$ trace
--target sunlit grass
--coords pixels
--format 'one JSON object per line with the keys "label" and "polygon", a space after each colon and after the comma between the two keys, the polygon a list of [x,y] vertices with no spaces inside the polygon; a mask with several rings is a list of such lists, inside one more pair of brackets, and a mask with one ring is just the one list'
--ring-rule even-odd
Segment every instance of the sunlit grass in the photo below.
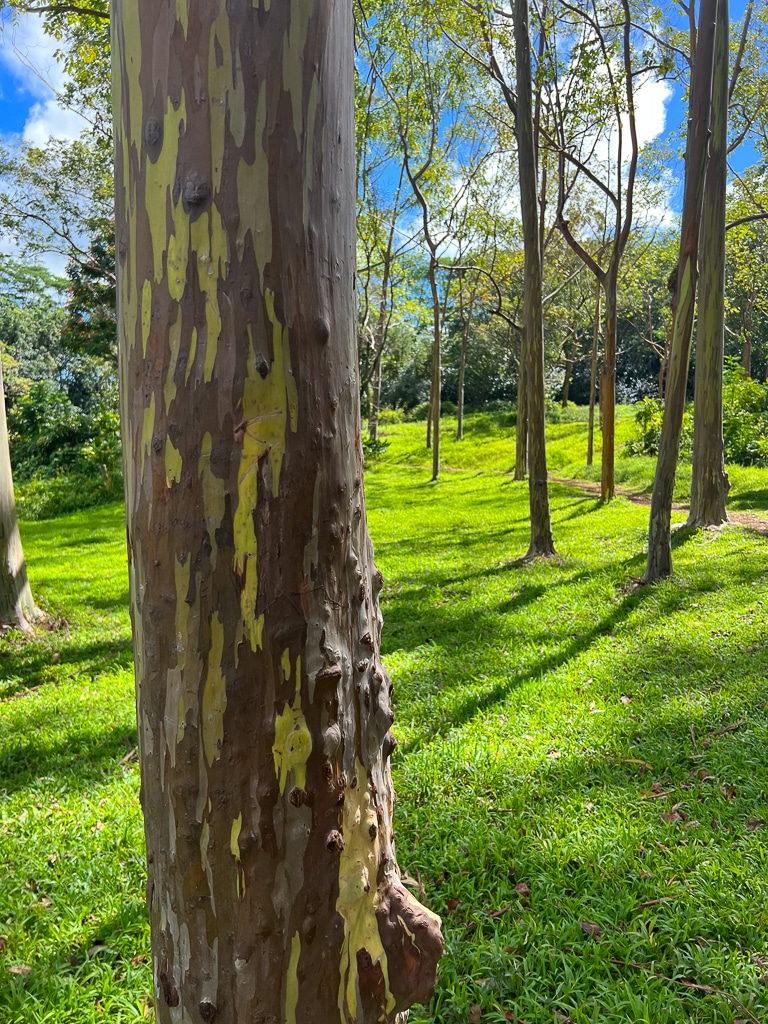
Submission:
{"label": "sunlit grass", "polygon": [[[622,1022],[729,1024],[768,1015],[768,811],[768,647],[765,640],[767,539],[741,529],[674,535],[675,578],[635,593],[631,579],[641,574],[648,510],[621,497],[605,508],[594,497],[556,484],[551,488],[557,559],[529,566],[516,563],[527,547],[527,485],[511,481],[511,432],[494,418],[459,445],[444,431],[446,473],[431,485],[420,424],[387,428],[392,447],[367,473],[368,508],[379,564],[384,573],[384,655],[396,687],[397,843],[402,869],[425,888],[425,901],[443,915],[447,949],[434,1002],[413,1019],[465,1024],[479,1015],[486,1022]],[[151,987],[138,788],[122,510],[112,507],[22,527],[34,592],[57,626],[27,645],[10,636],[0,640],[0,978],[0,1024],[77,1024],[146,1021]],[[556,476],[576,477],[584,456],[585,425],[564,423],[549,428]],[[768,473],[733,474],[735,496],[766,493]]]}

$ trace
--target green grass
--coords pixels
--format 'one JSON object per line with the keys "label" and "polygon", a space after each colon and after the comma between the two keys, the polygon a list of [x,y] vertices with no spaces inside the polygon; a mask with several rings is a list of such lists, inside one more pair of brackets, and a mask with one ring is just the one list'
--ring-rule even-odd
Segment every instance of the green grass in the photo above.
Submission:
{"label": "green grass", "polygon": [[[471,417],[465,442],[449,441],[451,420],[445,420],[444,463],[453,468],[431,485],[421,424],[386,427],[391,447],[367,472],[368,517],[384,576],[384,659],[396,685],[397,843],[402,869],[424,885],[426,902],[443,915],[447,949],[433,1006],[415,1011],[414,1021],[563,1023],[624,1022],[723,1024],[768,1017],[768,760],[768,647],[765,642],[767,539],[733,526],[719,533],[678,531],[674,539],[675,578],[657,587],[633,592],[630,579],[641,574],[648,510],[620,498],[610,505],[557,484],[551,490],[558,559],[528,566],[515,561],[527,547],[527,485],[512,482],[510,432],[494,418]],[[0,1023],[11,1024],[146,1020],[150,984],[137,768],[129,756],[135,742],[122,511],[111,507],[23,527],[34,592],[60,626],[29,644],[0,639],[0,872]],[[562,477],[582,476],[585,425],[565,423],[550,426],[553,472]],[[757,509],[768,488],[768,470],[732,474],[736,498]]]}

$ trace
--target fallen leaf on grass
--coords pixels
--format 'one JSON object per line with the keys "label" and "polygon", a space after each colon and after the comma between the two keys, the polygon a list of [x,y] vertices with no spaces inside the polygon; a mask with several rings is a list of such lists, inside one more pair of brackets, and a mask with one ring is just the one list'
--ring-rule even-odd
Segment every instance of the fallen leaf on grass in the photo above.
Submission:
{"label": "fallen leaf on grass", "polygon": [[518,896],[522,899],[527,898],[530,894],[530,889],[528,885],[524,882],[519,882],[515,887],[515,891]]}
{"label": "fallen leaf on grass", "polygon": [[507,1021],[511,1022],[511,1024],[526,1024],[523,1020],[515,1015],[514,1012],[508,1010],[504,1010],[503,1014]]}
{"label": "fallen leaf on grass", "polygon": [[595,939],[599,938],[601,935],[603,930],[601,926],[595,923],[587,921],[581,921],[580,926],[583,932],[587,935]]}
{"label": "fallen leaf on grass", "polygon": [[701,781],[715,780],[715,778],[707,769],[703,768],[697,772],[697,778]]}
{"label": "fallen leaf on grass", "polygon": [[623,704],[628,704],[632,703],[632,698],[624,694],[622,694],[620,698],[620,702]]}
{"label": "fallen leaf on grass", "polygon": [[20,965],[13,965],[8,968],[9,972],[16,975],[25,975],[31,973],[32,969],[31,965],[22,964]]}
{"label": "fallen leaf on grass", "polygon": [[479,1024],[482,1016],[482,1009],[480,1004],[474,1004],[470,1009],[468,1017],[470,1024]]}
{"label": "fallen leaf on grass", "polygon": [[662,813],[661,816],[662,820],[670,824],[674,824],[680,822],[685,821],[685,816],[680,813],[681,803],[679,803],[674,805],[670,810]]}
{"label": "fallen leaf on grass", "polygon": [[446,905],[449,911],[455,911],[459,904],[459,901],[455,899],[447,899]]}
{"label": "fallen leaf on grass", "polygon": [[761,819],[754,817],[750,817],[747,822],[747,830],[753,832],[763,827],[764,827],[764,823]]}
{"label": "fallen leaf on grass", "polygon": [[652,770],[653,766],[648,762],[644,760],[637,758],[629,757],[631,758],[622,758],[623,763],[636,764],[648,770]]}
{"label": "fallen leaf on grass", "polygon": [[131,965],[135,967],[146,962],[147,958],[145,954],[140,954],[135,956],[131,960]]}
{"label": "fallen leaf on grass", "polygon": [[727,800],[732,800],[736,792],[736,787],[734,783],[729,786],[724,784],[720,786],[720,791]]}

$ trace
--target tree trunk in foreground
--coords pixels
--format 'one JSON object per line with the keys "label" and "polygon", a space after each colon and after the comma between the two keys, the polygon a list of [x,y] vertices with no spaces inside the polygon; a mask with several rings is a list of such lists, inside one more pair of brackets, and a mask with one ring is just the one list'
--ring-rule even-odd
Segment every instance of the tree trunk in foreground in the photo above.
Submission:
{"label": "tree trunk in foreground", "polygon": [[698,39],[692,77],[690,115],[687,140],[685,181],[676,292],[673,302],[673,331],[667,375],[665,406],[651,505],[647,562],[643,582],[649,583],[671,575],[671,510],[685,401],[698,275],[698,242],[707,162],[715,34],[715,19],[717,0],[701,0]]}
{"label": "tree trunk in foreground", "polygon": [[605,324],[603,358],[600,369],[600,407],[602,434],[601,463],[601,500],[610,502],[615,495],[615,415],[616,393],[616,354],[618,319],[617,313],[619,260],[615,251],[611,254],[611,261],[606,273],[605,286]]}
{"label": "tree trunk in foreground", "polygon": [[381,576],[375,568],[365,515],[355,337],[355,211],[352,6],[347,0],[233,4],[227,0],[115,0],[113,9],[119,322],[129,561],[157,1021],[161,1023],[378,1022],[431,995],[442,945],[438,920],[401,886],[393,847],[390,684],[379,658]]}
{"label": "tree trunk in foreground", "polygon": [[526,557],[552,556],[555,552],[551,529],[547,471],[545,415],[542,290],[537,187],[537,161],[533,132],[532,86],[528,0],[515,0],[514,13],[518,105],[516,123],[524,246],[524,325],[523,338],[527,375],[529,468],[529,493],[531,528],[531,542]]}
{"label": "tree trunk in foreground", "polygon": [[726,195],[727,177],[727,131],[729,75],[729,23],[728,0],[718,0],[712,96],[712,135],[705,187],[700,250],[701,272],[696,350],[692,479],[688,525],[702,527],[722,524],[728,520],[726,505],[729,483],[724,464],[723,412],[723,389]]}
{"label": "tree trunk in foreground", "polygon": [[0,629],[11,627],[30,633],[32,623],[41,617],[41,613],[35,604],[28,579],[24,559],[16,512],[6,415],[2,368],[0,363]]}

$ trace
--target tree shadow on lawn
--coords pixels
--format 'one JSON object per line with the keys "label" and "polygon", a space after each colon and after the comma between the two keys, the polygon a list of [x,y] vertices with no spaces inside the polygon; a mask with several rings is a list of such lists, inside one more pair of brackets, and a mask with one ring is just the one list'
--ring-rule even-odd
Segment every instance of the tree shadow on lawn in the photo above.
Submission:
{"label": "tree shadow on lawn", "polygon": [[[601,640],[615,632],[637,609],[650,602],[644,623],[637,625],[641,629],[650,624],[650,619],[663,621],[691,604],[693,598],[718,591],[722,583],[714,565],[711,572],[703,574],[695,585],[667,589],[662,595],[655,587],[644,587],[623,596],[613,608],[590,628],[573,637],[567,633],[567,623],[557,635],[549,626],[537,634],[526,631],[528,647],[554,642],[559,645],[550,653],[523,668],[505,673],[505,678],[485,689],[475,690],[449,707],[442,707],[439,714],[418,715],[422,729],[404,745],[408,752],[416,751],[470,721],[479,714],[486,714],[518,687],[562,668],[583,655]],[[488,614],[484,643],[478,644],[478,622],[483,622],[477,611],[469,611],[456,622],[455,615],[449,620],[455,624],[446,643],[438,646],[443,666],[439,691],[460,691],[467,688],[466,666],[468,658],[473,659],[478,669],[472,681],[483,680],[479,672],[485,661],[497,678],[501,674],[498,662],[506,657],[506,642],[500,653],[498,615]],[[752,583],[766,578],[761,565],[748,566],[742,562],[729,570],[729,578],[741,584]],[[424,608],[404,610],[403,622],[424,621]],[[446,624],[432,611],[432,636],[445,634]],[[549,588],[531,589],[531,602],[524,600],[512,609],[512,613],[523,605],[540,599]],[[711,652],[703,652],[701,670],[711,663]],[[622,563],[622,570],[639,561],[643,556],[636,556]],[[586,580],[599,572],[578,574],[574,579]],[[390,610],[388,622],[393,618]]]}
{"label": "tree shadow on lawn", "polygon": [[5,749],[0,750],[0,790],[8,794],[25,789],[43,777],[53,782],[56,788],[73,792],[81,792],[114,773],[120,763],[136,745],[136,729],[133,723],[116,724],[107,729],[96,727],[90,730],[68,731],[51,742],[36,738],[35,733],[43,737],[42,726],[48,723],[49,716],[47,712],[39,728],[31,721],[23,740],[6,735],[4,739]]}
{"label": "tree shadow on lawn", "polygon": [[82,924],[81,941],[51,950],[45,957],[37,957],[31,962],[32,970],[28,975],[10,976],[5,988],[0,991],[0,1017],[5,1020],[2,1014],[3,1007],[15,1007],[20,1001],[31,1010],[36,1005],[48,1021],[50,1011],[66,998],[66,990],[73,985],[90,993],[94,1001],[99,1000],[102,984],[113,992],[117,977],[127,991],[134,990],[137,996],[152,992],[151,961],[148,955],[148,915],[145,900],[142,895],[125,901],[120,912],[103,921],[98,921],[98,907],[92,908],[97,912]]}
{"label": "tree shadow on lawn", "polygon": [[66,635],[51,633],[49,642],[43,647],[40,641],[27,643],[23,641],[3,653],[0,663],[0,704],[30,690],[45,684],[58,682],[63,677],[82,676],[92,679],[111,671],[131,667],[133,656],[133,645],[130,638],[106,640],[80,644],[66,643]]}
{"label": "tree shadow on lawn", "polygon": [[741,491],[734,495],[728,499],[728,508],[735,510],[762,511],[768,510],[768,488],[762,489],[753,489]]}

